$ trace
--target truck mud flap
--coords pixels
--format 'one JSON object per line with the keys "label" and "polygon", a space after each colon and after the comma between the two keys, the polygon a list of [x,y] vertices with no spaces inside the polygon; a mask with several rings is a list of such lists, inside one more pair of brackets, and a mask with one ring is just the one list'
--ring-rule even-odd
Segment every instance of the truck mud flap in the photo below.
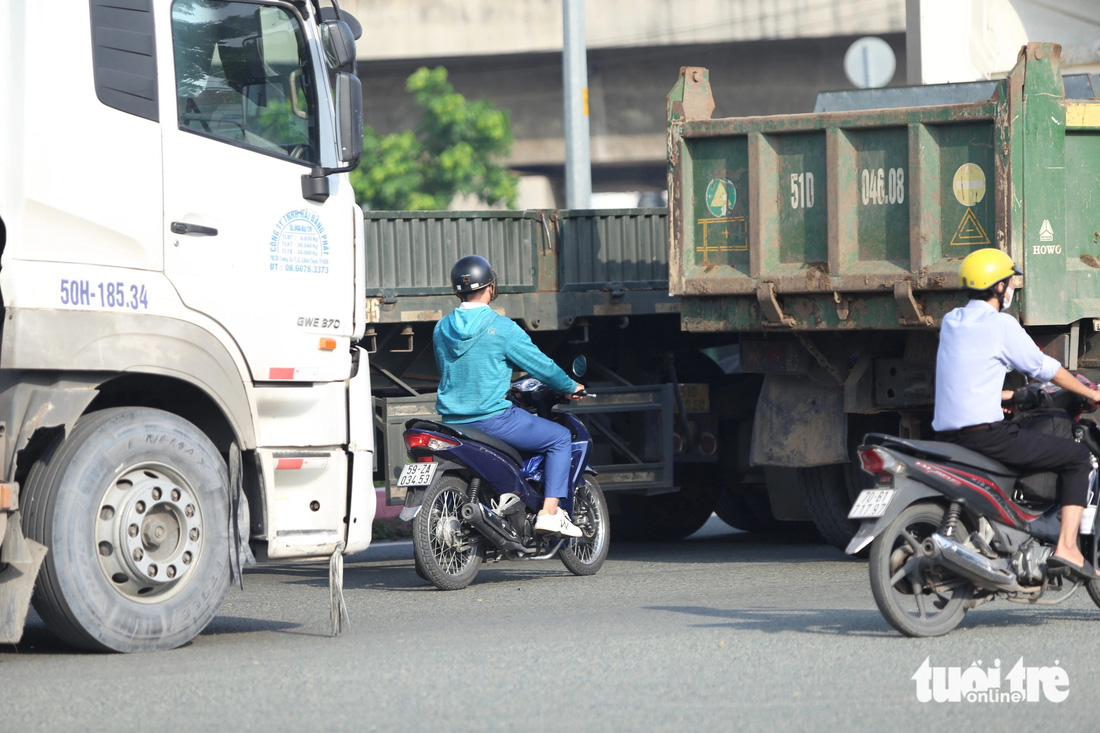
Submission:
{"label": "truck mud flap", "polygon": [[751,464],[793,467],[808,467],[847,462],[847,416],[844,411],[844,391],[839,385],[824,385],[802,375],[767,374],[758,401],[754,420],[750,459]]}
{"label": "truck mud flap", "polygon": [[22,534],[20,514],[16,512],[9,517],[0,552],[0,561],[7,564],[0,572],[0,643],[15,644],[21,639],[36,577],[47,551],[45,546],[33,540],[27,540]]}

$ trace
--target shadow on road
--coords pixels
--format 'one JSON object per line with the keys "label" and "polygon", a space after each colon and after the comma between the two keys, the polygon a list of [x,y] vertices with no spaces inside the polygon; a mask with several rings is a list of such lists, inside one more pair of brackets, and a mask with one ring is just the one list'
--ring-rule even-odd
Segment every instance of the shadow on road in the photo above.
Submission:
{"label": "shadow on road", "polygon": [[729,628],[777,633],[793,632],[814,634],[881,637],[895,634],[877,611],[841,609],[796,610],[783,608],[723,609],[694,606],[650,606],[647,610],[693,615],[712,620],[709,624],[701,622],[694,625],[701,628]]}
{"label": "shadow on road", "polygon": [[[772,607],[745,609],[722,609],[697,606],[648,606],[646,610],[692,615],[712,621],[695,624],[698,628],[724,628],[761,631],[767,633],[797,633],[838,636],[907,638],[890,627],[878,610],[840,609],[795,609]],[[1095,624],[1097,620],[1097,613],[1072,609],[1046,609],[1044,613],[1029,613],[1025,610],[1002,607],[998,609],[971,611],[956,630],[955,634],[971,629],[977,631],[983,628],[1010,628],[1035,629],[1054,622],[1078,621]]]}
{"label": "shadow on road", "polygon": [[[0,658],[7,654],[45,656],[67,656],[99,653],[77,649],[60,640],[50,632],[32,610],[29,615],[22,639],[18,645],[0,644]],[[240,617],[217,615],[198,636],[212,636],[230,634],[242,634],[268,631],[287,632],[300,628],[300,624],[269,620]],[[188,642],[180,648],[185,648],[192,643]]]}
{"label": "shadow on road", "polygon": [[203,631],[200,636],[253,633],[267,631],[288,632],[301,628],[301,624],[267,619],[258,619],[243,617],[217,615]]}
{"label": "shadow on road", "polygon": [[[356,562],[345,562],[343,587],[347,590],[367,590],[395,592],[425,591],[440,592],[433,585],[417,576],[413,567],[411,556],[407,559],[376,561],[365,557],[361,554]],[[525,561],[505,562],[482,567],[475,581],[476,585],[489,585],[545,578],[549,575],[566,575],[570,574],[557,558],[546,561]],[[305,565],[252,567],[246,570],[245,585],[247,591],[249,576],[262,574],[275,576],[288,585],[299,585],[314,588],[328,588],[328,565]]]}
{"label": "shadow on road", "polygon": [[60,640],[45,628],[41,621],[29,614],[27,623],[21,641],[17,644],[0,644],[0,658],[9,654],[19,656],[55,656],[90,655],[95,653],[75,649]]}
{"label": "shadow on road", "polygon": [[750,563],[783,562],[816,563],[821,562],[862,562],[829,545],[817,543],[793,543],[790,537],[781,537],[744,533],[740,533],[700,539],[691,539],[678,542],[612,542],[608,560],[633,560],[660,563]]}

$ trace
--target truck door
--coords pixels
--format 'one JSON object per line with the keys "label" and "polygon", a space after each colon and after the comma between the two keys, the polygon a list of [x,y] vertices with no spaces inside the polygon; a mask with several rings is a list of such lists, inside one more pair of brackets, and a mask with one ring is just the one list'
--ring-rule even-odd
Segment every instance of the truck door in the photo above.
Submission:
{"label": "truck door", "polygon": [[331,176],[332,194],[322,203],[303,199],[301,175],[335,157],[329,99],[323,87],[324,61],[312,50],[303,21],[289,5],[178,0],[171,5],[171,41],[174,54],[175,122],[165,113],[164,144],[165,271],[186,306],[222,326],[243,352],[254,381],[284,380],[323,381],[346,379],[350,370],[349,344],[353,317],[353,212],[357,211],[350,188]]}

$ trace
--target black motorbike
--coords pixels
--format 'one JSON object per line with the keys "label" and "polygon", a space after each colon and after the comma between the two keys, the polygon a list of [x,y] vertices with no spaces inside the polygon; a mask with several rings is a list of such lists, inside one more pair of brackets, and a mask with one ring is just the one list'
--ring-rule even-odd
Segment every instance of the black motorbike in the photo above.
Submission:
{"label": "black motorbike", "polygon": [[[1064,568],[1047,566],[1061,530],[1056,473],[1020,473],[996,461],[952,443],[908,439],[869,433],[858,450],[863,470],[874,477],[877,485],[860,493],[848,517],[863,522],[845,552],[854,555],[870,545],[870,581],[875,601],[886,620],[902,634],[917,637],[945,635],[959,624],[969,609],[996,598],[1036,606],[1060,604],[1084,585],[1094,602],[1100,607],[1100,582],[1082,580]],[[1046,382],[1017,389],[1012,402],[1019,407],[1013,419],[1037,430],[1047,425],[1049,432],[1062,432],[1090,448],[1093,465],[1087,504],[1081,524],[1079,545],[1086,559],[1097,565],[1097,462],[1100,457],[1100,429],[1094,420],[1080,417],[1088,408],[1087,400]]]}

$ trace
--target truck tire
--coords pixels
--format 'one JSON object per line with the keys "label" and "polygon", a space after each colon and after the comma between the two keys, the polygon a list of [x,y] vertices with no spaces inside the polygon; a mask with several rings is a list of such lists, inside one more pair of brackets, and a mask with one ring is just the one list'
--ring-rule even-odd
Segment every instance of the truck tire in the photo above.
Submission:
{"label": "truck tire", "polygon": [[[847,519],[848,512],[861,491],[874,485],[872,477],[862,471],[856,448],[861,444],[865,435],[870,432],[898,433],[898,417],[892,414],[873,415],[848,415],[848,443],[850,459],[848,463],[797,469],[799,483],[809,515],[825,540],[843,551],[858,529],[860,523]],[[870,549],[866,548],[858,556],[867,557]]]}
{"label": "truck tire", "polygon": [[714,511],[722,521],[734,528],[753,533],[770,533],[778,528],[779,523],[771,514],[766,495],[732,490],[728,487],[722,491]]}
{"label": "truck tire", "polygon": [[798,482],[803,495],[807,511],[821,536],[829,543],[841,550],[845,549],[859,527],[859,523],[848,519],[847,516],[854,500],[850,463],[797,469]]}
{"label": "truck tire", "polygon": [[715,509],[715,514],[731,527],[751,533],[787,538],[794,542],[821,543],[823,539],[814,524],[808,521],[795,521],[779,520],[774,517],[768,496],[764,493],[756,492],[733,493],[727,489],[722,494]]}
{"label": "truck tire", "polygon": [[676,466],[677,481],[682,487],[680,491],[648,497],[636,496],[623,496],[619,498],[619,512],[613,517],[612,526],[613,538],[617,540],[640,541],[675,541],[686,538],[700,529],[712,515],[717,504],[720,489],[713,464],[702,464],[695,466]]}
{"label": "truck tire", "polygon": [[228,492],[226,463],[212,442],[192,424],[173,414],[148,408],[110,408],[81,417],[67,438],[57,441],[33,467],[28,477],[23,507],[26,535],[50,549],[35,586],[34,607],[49,629],[65,643],[93,651],[134,652],[175,648],[193,639],[211,621],[229,588]]}

